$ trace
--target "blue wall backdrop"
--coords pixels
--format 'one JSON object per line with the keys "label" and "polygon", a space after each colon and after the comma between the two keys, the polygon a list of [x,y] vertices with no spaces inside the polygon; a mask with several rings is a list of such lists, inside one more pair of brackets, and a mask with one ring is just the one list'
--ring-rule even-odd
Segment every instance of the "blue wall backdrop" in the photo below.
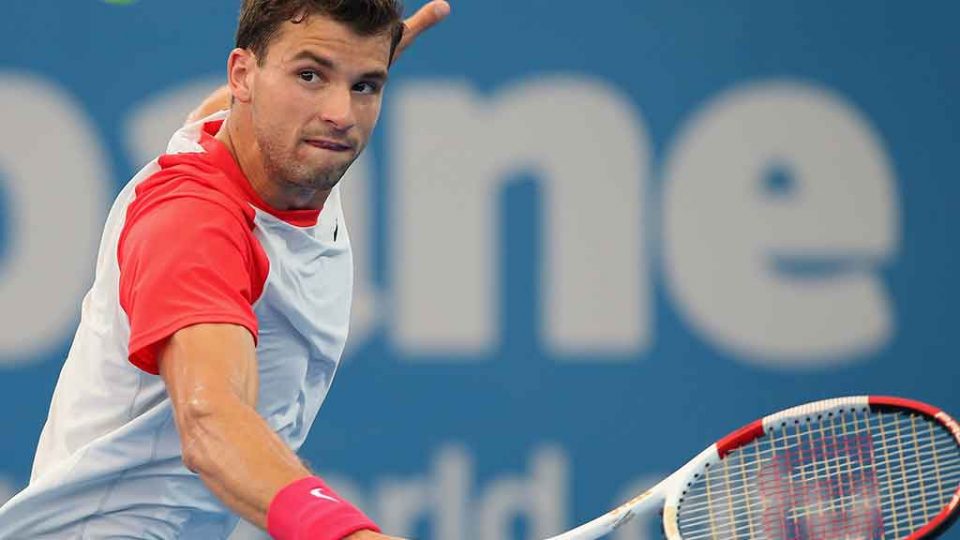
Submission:
{"label": "blue wall backdrop", "polygon": [[[960,415],[958,214],[960,141],[958,4],[949,2],[677,2],[667,1],[466,0],[453,2],[453,15],[395,64],[377,137],[344,181],[344,196],[358,260],[354,322],[348,355],[302,454],[392,533],[423,538],[538,538],[593,516],[677,467],[709,443],[751,419],[802,402],[840,395],[876,393],[914,397]],[[122,6],[91,0],[65,2],[7,2],[0,18],[0,189],[0,501],[26,484],[39,432],[92,275],[100,228],[112,198],[139,167],[164,149],[165,140],[202,96],[222,81],[239,1],[145,0]],[[627,525],[615,539],[656,538],[655,519]]]}

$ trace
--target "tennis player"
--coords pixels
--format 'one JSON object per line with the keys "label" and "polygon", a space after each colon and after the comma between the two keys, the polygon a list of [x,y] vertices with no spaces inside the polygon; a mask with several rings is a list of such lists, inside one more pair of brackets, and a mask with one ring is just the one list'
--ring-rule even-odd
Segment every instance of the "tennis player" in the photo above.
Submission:
{"label": "tennis player", "polygon": [[333,379],[347,335],[352,283],[351,249],[336,184],[366,144],[377,120],[388,70],[396,53],[449,12],[446,1],[434,0],[408,19],[405,34],[398,0],[245,0],[227,74],[232,107],[183,128],[172,137],[167,153],[142,169],[121,192],[110,211],[101,243],[95,282],[83,301],[81,321],[58,382],[36,454],[30,485],[0,509],[0,539],[148,538],[205,540],[228,537],[242,516],[279,539],[386,539],[371,520],[317,477],[296,457]]}

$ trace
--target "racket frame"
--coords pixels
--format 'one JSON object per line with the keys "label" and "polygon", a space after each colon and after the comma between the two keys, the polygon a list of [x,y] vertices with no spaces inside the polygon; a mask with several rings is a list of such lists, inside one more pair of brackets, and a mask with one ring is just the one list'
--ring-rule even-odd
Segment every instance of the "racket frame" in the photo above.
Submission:
{"label": "racket frame", "polygon": [[[683,540],[679,530],[678,517],[680,503],[686,492],[702,474],[721,461],[731,452],[746,445],[760,437],[774,432],[798,420],[811,421],[822,416],[860,410],[903,411],[923,414],[948,429],[960,447],[960,425],[945,412],[921,402],[889,396],[854,396],[817,401],[783,410],[746,425],[714,443],[675,472],[652,488],[605,514],[587,523],[547,540],[593,540],[609,533],[636,515],[661,505],[663,531],[667,540]],[[935,537],[960,516],[957,510],[960,505],[960,486],[958,486],[950,503],[929,523],[905,540],[916,540]]]}

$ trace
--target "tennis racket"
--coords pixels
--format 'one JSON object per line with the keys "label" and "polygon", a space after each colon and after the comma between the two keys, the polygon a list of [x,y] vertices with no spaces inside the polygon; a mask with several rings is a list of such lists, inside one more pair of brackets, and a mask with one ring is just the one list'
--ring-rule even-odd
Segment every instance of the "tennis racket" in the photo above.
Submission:
{"label": "tennis racket", "polygon": [[667,540],[850,540],[925,539],[938,537],[957,518],[960,501],[960,426],[946,413],[923,403],[892,397],[861,396],[826,400],[795,407],[751,423],[715,443],[656,486],[603,516],[548,540],[591,540],[609,533],[638,513],[661,506],[663,530]]}

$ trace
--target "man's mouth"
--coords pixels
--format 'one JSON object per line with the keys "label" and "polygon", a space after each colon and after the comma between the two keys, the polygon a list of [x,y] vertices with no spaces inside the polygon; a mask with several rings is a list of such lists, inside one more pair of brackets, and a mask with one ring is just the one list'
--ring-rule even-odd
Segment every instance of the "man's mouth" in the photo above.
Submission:
{"label": "man's mouth", "polygon": [[353,146],[347,143],[339,142],[327,139],[308,139],[304,142],[312,146],[323,149],[336,152],[347,152],[352,150]]}

